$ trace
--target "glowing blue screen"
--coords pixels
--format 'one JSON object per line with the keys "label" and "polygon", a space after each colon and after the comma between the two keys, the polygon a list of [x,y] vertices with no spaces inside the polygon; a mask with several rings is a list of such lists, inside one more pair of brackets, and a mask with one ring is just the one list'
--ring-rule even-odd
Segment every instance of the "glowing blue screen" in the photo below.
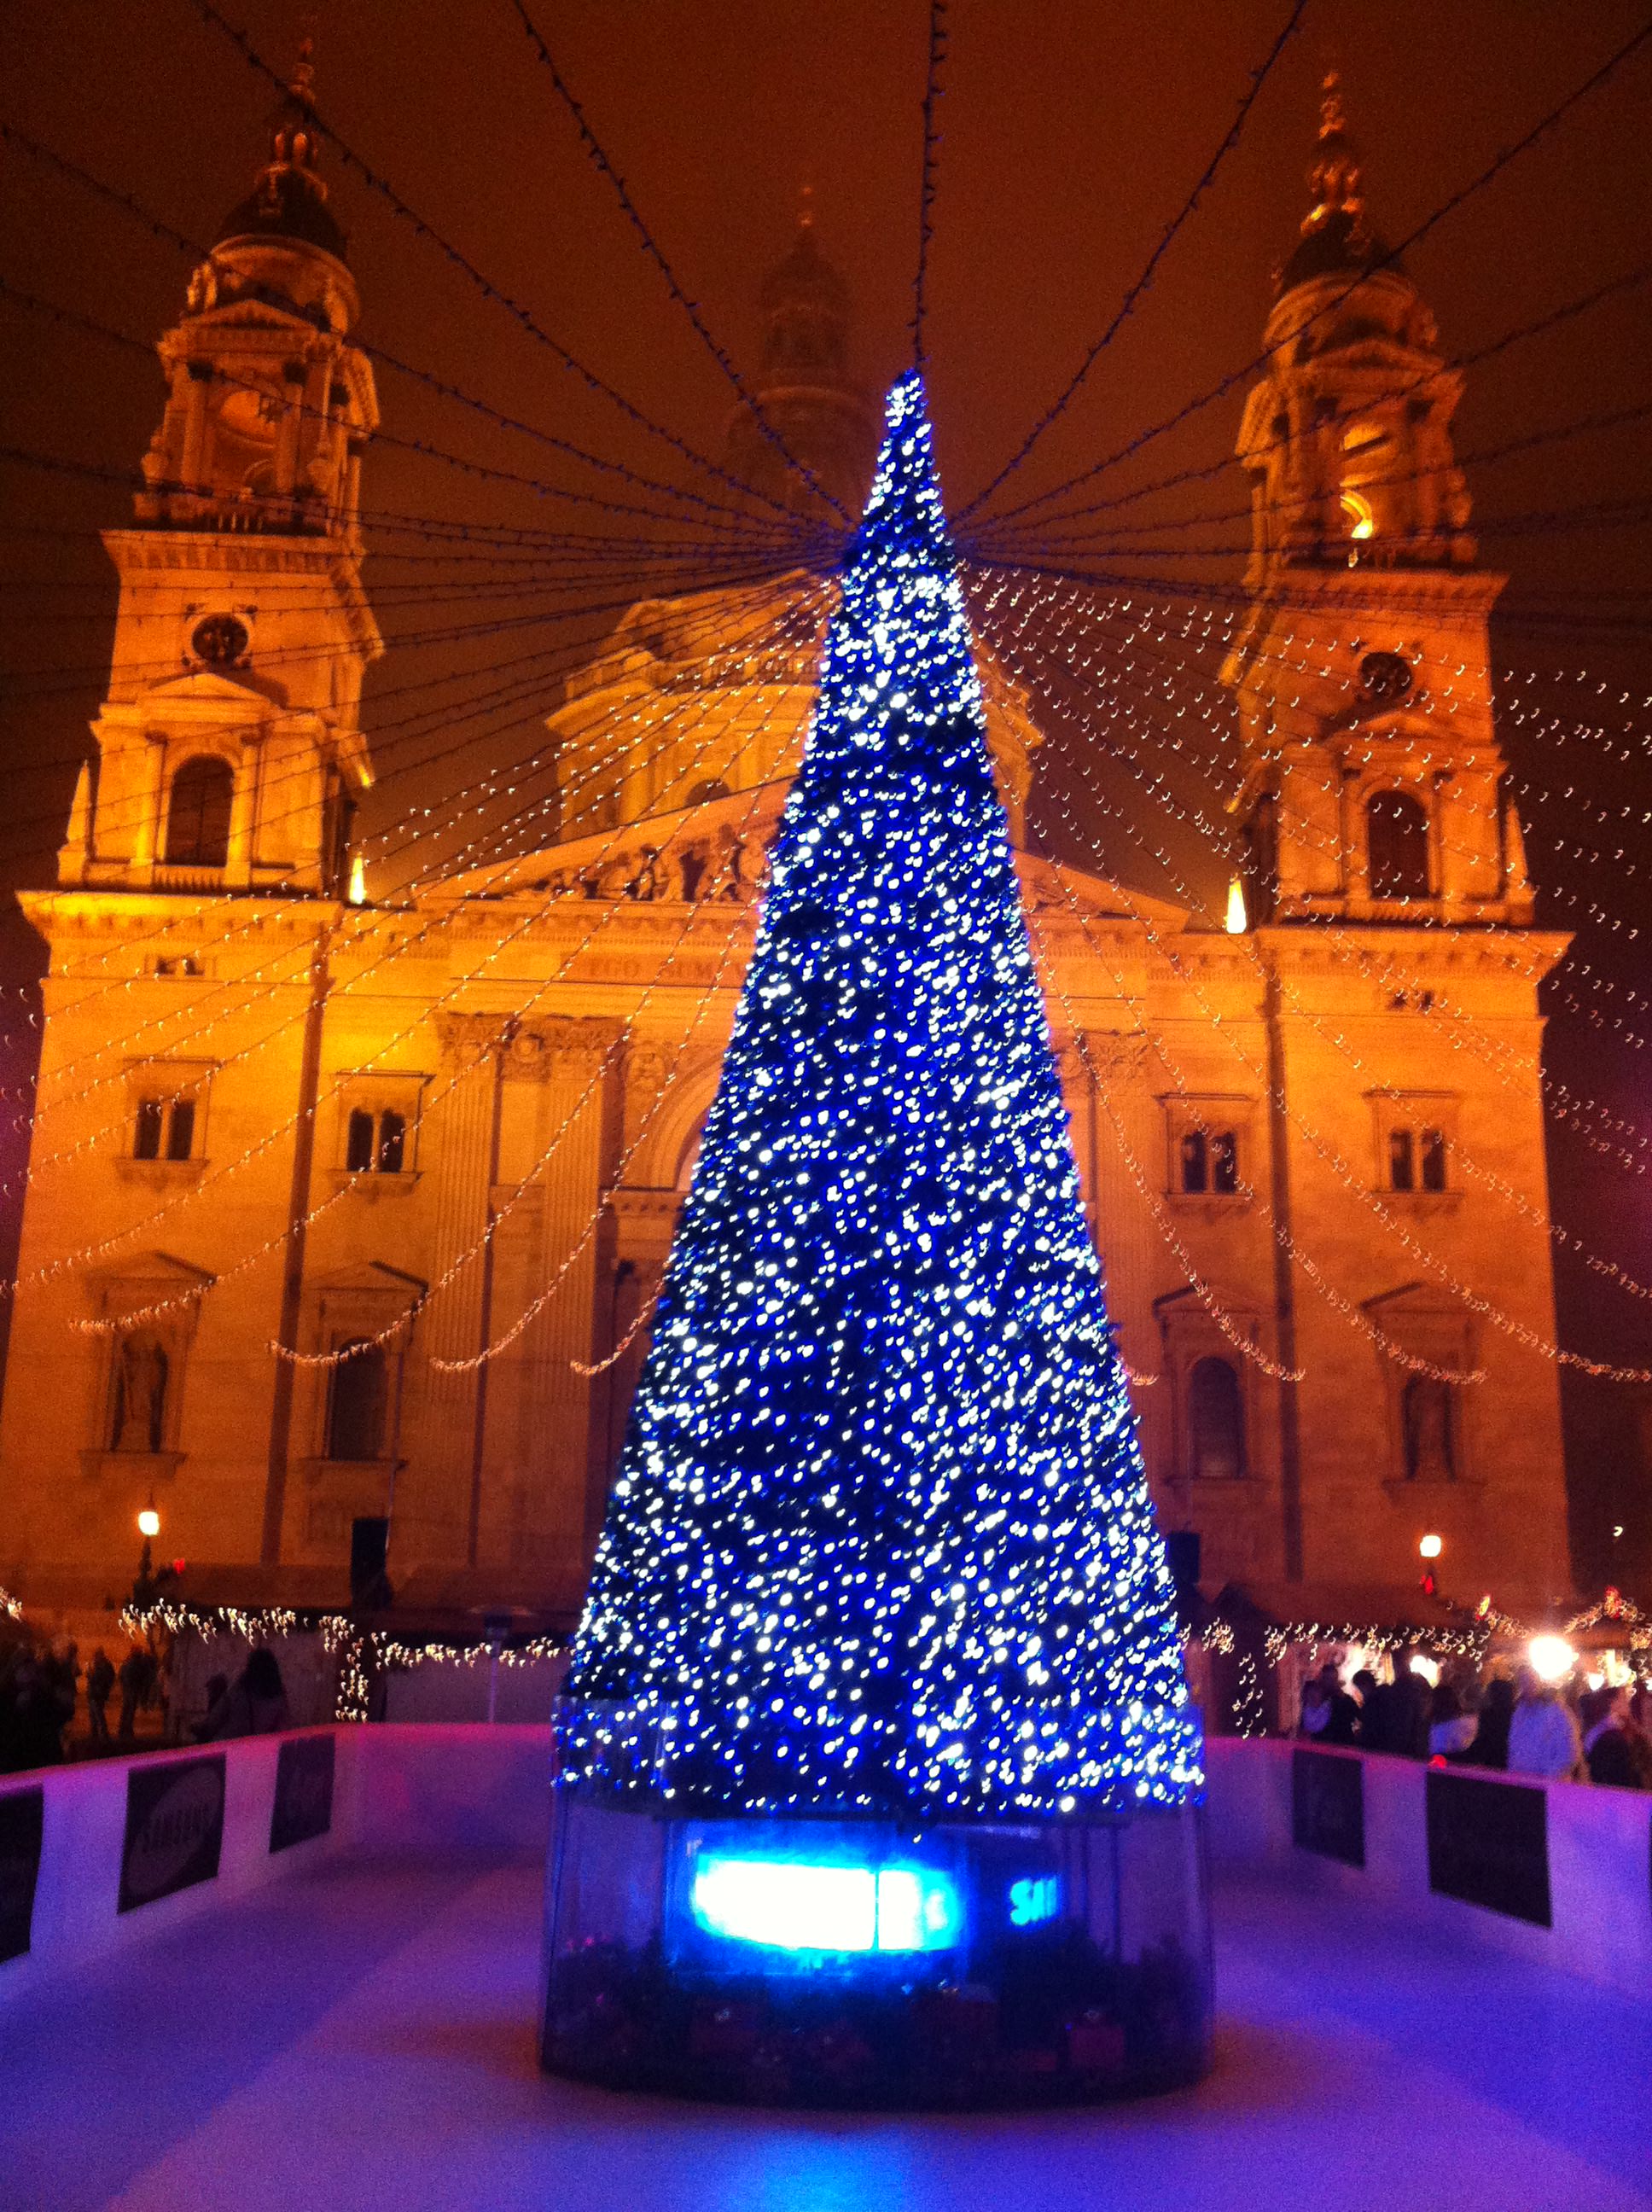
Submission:
{"label": "glowing blue screen", "polygon": [[789,1951],[912,1953],[948,1948],[958,1940],[963,1916],[957,1889],[950,1876],[932,1868],[908,1865],[864,1866],[703,1853],[693,1874],[690,1898],[693,1917],[708,1932],[727,1938]]}

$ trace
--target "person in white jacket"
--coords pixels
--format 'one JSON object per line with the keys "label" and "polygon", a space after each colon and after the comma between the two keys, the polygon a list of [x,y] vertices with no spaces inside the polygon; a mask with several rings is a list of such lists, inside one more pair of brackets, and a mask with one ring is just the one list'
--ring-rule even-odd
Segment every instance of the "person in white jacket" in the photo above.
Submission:
{"label": "person in white jacket", "polygon": [[1528,1669],[1522,1669],[1518,1682],[1518,1694],[1509,1728],[1508,1768],[1510,1772],[1521,1772],[1552,1780],[1572,1778],[1583,1771],[1582,1741],[1577,1720],[1555,1686],[1544,1684]]}

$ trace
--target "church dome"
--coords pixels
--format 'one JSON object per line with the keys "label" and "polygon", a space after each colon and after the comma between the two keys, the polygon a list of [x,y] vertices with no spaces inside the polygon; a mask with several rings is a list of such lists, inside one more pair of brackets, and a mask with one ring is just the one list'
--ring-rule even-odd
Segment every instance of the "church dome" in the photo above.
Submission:
{"label": "church dome", "polygon": [[1313,202],[1302,224],[1302,239],[1285,264],[1278,279],[1277,295],[1282,297],[1298,286],[1327,277],[1344,276],[1355,280],[1382,266],[1398,271],[1400,265],[1366,222],[1358,152],[1346,125],[1338,76],[1333,72],[1323,80],[1320,129],[1307,178]]}
{"label": "church dome", "polygon": [[270,121],[270,161],[260,173],[252,193],[236,205],[220,225],[215,246],[246,238],[293,240],[325,251],[341,262],[347,262],[347,238],[327,204],[327,187],[317,172],[320,134],[316,123],[312,93],[313,70],[307,40],[288,90]]}

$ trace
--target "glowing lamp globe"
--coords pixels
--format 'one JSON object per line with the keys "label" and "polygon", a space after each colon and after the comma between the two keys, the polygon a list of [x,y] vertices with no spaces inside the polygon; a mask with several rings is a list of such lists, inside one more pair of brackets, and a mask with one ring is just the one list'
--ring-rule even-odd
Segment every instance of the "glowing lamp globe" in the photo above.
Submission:
{"label": "glowing lamp globe", "polygon": [[1442,1539],[1438,1534],[1430,1533],[1424,1535],[1419,1540],[1418,1548],[1419,1555],[1424,1560],[1432,1562],[1441,1558],[1443,1547]]}
{"label": "glowing lamp globe", "polygon": [[1527,1648],[1527,1662],[1542,1682],[1552,1685],[1564,1680],[1576,1663],[1576,1653],[1573,1646],[1563,1637],[1552,1634],[1541,1634],[1531,1638]]}
{"label": "glowing lamp globe", "polygon": [[895,386],[871,502],[848,550],[803,763],[774,844],[757,939],[667,1270],[556,1723],[559,1771],[549,1863],[542,2059],[549,2070],[608,2086],[770,2103],[931,2107],[1090,2102],[1193,2081],[1211,2058],[1211,1978],[1201,1843],[1202,1737],[1184,1674],[1174,1595],[1090,1232],[986,732],[971,640],[915,374]]}
{"label": "glowing lamp globe", "polygon": [[159,1513],[154,1508],[148,1508],[139,1511],[137,1517],[137,1524],[141,1534],[147,1539],[152,1540],[160,1534],[161,1523]]}

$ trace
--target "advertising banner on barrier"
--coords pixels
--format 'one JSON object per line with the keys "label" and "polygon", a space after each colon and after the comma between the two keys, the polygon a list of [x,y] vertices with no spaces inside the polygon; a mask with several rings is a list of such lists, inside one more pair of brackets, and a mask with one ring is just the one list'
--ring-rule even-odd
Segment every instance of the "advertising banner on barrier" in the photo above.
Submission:
{"label": "advertising banner on barrier", "polygon": [[1426,1818],[1430,1884],[1432,1891],[1546,1927],[1552,1926],[1547,1844],[1546,1792],[1540,1787],[1480,1779],[1447,1769],[1430,1769],[1426,1775]]}
{"label": "advertising banner on barrier", "polygon": [[1296,1846],[1363,1869],[1365,1864],[1363,1762],[1357,1757],[1297,1747],[1292,1755],[1292,1840]]}
{"label": "advertising banner on barrier", "polygon": [[329,1833],[331,1825],[335,1772],[335,1739],[331,1731],[293,1738],[280,1746],[268,1850],[273,1853]]}
{"label": "advertising banner on barrier", "polygon": [[118,1909],[123,1913],[217,1875],[223,1838],[226,1760],[222,1753],[154,1766],[134,1765],[129,1771],[126,1820]]}
{"label": "advertising banner on barrier", "polygon": [[21,1955],[30,1949],[33,1905],[39,1869],[44,1826],[44,1790],[37,1787],[0,1794],[0,1962]]}

